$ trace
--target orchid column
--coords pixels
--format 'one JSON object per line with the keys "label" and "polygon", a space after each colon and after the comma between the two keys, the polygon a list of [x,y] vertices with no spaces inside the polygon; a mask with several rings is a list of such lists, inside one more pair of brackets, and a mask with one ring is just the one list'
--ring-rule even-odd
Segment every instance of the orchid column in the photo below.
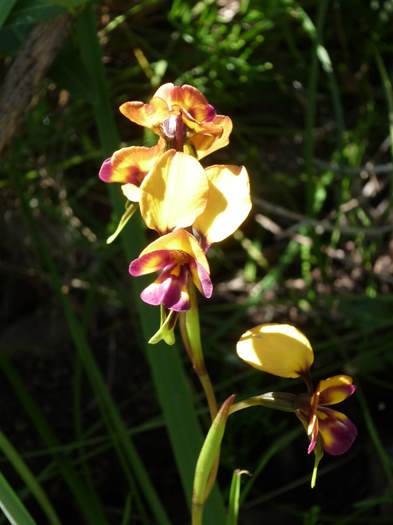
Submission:
{"label": "orchid column", "polygon": [[126,102],[119,109],[131,121],[150,129],[159,136],[157,144],[150,149],[138,146],[122,148],[105,161],[100,171],[100,178],[106,182],[120,183],[128,203],[118,228],[108,241],[115,238],[138,207],[146,226],[157,233],[158,237],[150,243],[130,265],[129,272],[133,277],[158,272],[158,277],[141,293],[141,299],[152,306],[160,306],[161,325],[149,342],[153,344],[161,340],[171,345],[175,342],[174,330],[178,321],[184,345],[205,392],[213,420],[218,409],[210,379],[206,371],[201,342],[196,290],[208,299],[212,296],[213,288],[206,254],[212,244],[223,240],[234,232],[246,218],[251,208],[248,174],[245,168],[232,165],[215,165],[205,168],[198,162],[211,153],[227,145],[232,128],[232,122],[228,116],[219,115],[198,90],[189,85],[177,86],[169,83],[161,86],[147,104],[138,101]]}

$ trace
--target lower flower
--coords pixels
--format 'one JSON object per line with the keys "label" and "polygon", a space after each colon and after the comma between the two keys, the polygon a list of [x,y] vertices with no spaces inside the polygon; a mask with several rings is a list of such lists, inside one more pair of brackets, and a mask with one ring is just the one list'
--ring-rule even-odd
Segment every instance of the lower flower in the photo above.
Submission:
{"label": "lower flower", "polygon": [[145,248],[137,259],[131,262],[129,271],[132,276],[140,276],[156,272],[160,272],[155,281],[142,291],[141,299],[148,304],[155,305],[162,305],[167,309],[180,312],[190,309],[189,286],[190,279],[206,298],[210,298],[212,294],[212,285],[209,273],[209,267],[206,257],[197,240],[189,233],[182,228],[160,237]]}
{"label": "lower flower", "polygon": [[[300,331],[291,325],[281,324],[262,324],[251,329],[243,334],[237,344],[237,350],[238,356],[250,365],[262,371],[284,378],[303,378],[308,390],[307,394],[298,395],[287,404],[288,411],[293,409],[305,428],[309,439],[308,453],[325,450],[328,454],[335,455],[345,454],[352,445],[357,436],[357,430],[355,426],[345,414],[326,407],[344,401],[356,391],[356,387],[352,383],[352,377],[345,375],[338,375],[319,381],[317,388],[313,389],[311,380],[310,371],[314,358],[313,350],[309,341]],[[282,393],[272,393],[272,399],[267,399],[263,395],[253,399],[256,403],[282,409]]]}
{"label": "lower flower", "polygon": [[343,454],[349,450],[357,436],[357,430],[355,426],[346,415],[338,411],[328,408],[327,405],[337,404],[344,400],[355,392],[356,388],[352,383],[352,378],[344,375],[339,375],[320,381],[312,396],[307,398],[301,406],[296,413],[306,430],[310,441],[308,448],[308,453],[311,453],[315,448],[319,439],[324,450],[331,455],[339,455]]}

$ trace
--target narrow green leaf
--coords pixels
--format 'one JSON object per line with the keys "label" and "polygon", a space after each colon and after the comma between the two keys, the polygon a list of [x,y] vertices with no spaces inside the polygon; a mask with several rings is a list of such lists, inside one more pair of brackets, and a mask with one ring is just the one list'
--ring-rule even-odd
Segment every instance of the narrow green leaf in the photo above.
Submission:
{"label": "narrow green leaf", "polygon": [[240,505],[240,495],[241,477],[244,473],[249,475],[249,471],[236,469],[233,474],[230,489],[228,514],[227,518],[226,525],[237,525]]}
{"label": "narrow green leaf", "polygon": [[6,516],[9,522],[13,525],[37,525],[19,498],[2,474],[0,472],[0,507]]}
{"label": "narrow green leaf", "polygon": [[9,25],[13,26],[29,24],[35,24],[44,20],[57,16],[66,12],[65,7],[50,0],[22,0],[18,2],[9,19]]}
{"label": "narrow green leaf", "polygon": [[1,4],[0,5],[0,27],[3,25],[12,9],[16,3],[17,0],[2,0]]}
{"label": "narrow green leaf", "polygon": [[[388,111],[389,139],[390,137],[390,156],[393,160],[393,90],[392,83],[387,71],[384,63],[380,54],[375,47],[375,56],[378,68],[382,81],[384,87],[387,105]],[[390,194],[390,202],[393,203],[393,184],[391,183]],[[393,178],[391,175],[391,180],[392,182]]]}
{"label": "narrow green leaf", "polygon": [[8,460],[18,473],[30,491],[34,496],[52,525],[60,525],[60,521],[53,507],[37,479],[26,464],[21,456],[8,439],[3,432],[0,432],[0,449]]}

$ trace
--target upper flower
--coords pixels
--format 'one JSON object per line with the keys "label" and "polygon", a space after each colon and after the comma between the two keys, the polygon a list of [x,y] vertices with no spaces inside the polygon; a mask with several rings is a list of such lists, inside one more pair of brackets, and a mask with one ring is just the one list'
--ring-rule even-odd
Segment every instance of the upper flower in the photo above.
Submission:
{"label": "upper flower", "polygon": [[345,414],[325,407],[329,405],[339,403],[354,393],[356,388],[352,383],[352,378],[343,374],[319,381],[317,388],[313,391],[309,372],[314,360],[314,355],[310,342],[301,332],[291,325],[281,324],[266,324],[256,326],[243,334],[237,344],[237,352],[239,357],[255,368],[280,377],[291,378],[303,377],[310,392],[306,395],[299,395],[295,404],[296,408],[296,414],[306,429],[310,441],[308,449],[309,454],[314,450],[319,440],[324,450],[331,455],[337,455],[345,453],[352,445],[357,435],[357,429]]}
{"label": "upper flower", "polygon": [[166,83],[159,88],[148,103],[137,101],[124,102],[119,108],[122,114],[135,123],[151,129],[165,139],[169,147],[182,151],[189,146],[195,150],[197,158],[201,159],[214,151],[227,145],[229,141],[229,136],[232,130],[232,122],[228,116],[217,115],[215,110],[199,90],[189,85],[177,86],[171,83]]}

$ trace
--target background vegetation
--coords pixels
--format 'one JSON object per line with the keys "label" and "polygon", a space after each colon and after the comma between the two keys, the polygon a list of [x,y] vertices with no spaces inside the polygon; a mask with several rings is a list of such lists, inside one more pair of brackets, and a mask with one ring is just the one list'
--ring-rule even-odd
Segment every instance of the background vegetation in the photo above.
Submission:
{"label": "background vegetation", "polygon": [[[243,478],[241,524],[391,524],[393,471],[392,397],[393,275],[393,145],[392,36],[393,4],[392,0],[303,1],[287,0],[145,1],[19,0],[1,3],[0,69],[3,79],[33,27],[68,12],[72,18],[71,32],[35,94],[32,108],[25,107],[24,123],[1,158],[1,208],[2,332],[0,339],[1,471],[39,524],[187,524],[193,466],[208,422],[205,404],[181,348],[149,347],[143,342],[154,332],[156,312],[138,301],[139,280],[133,283],[127,272],[128,263],[144,243],[142,228],[135,219],[122,240],[107,247],[104,241],[113,230],[123,203],[117,187],[110,194],[96,175],[102,161],[121,144],[149,144],[153,138],[121,116],[116,107],[126,100],[147,100],[162,81],[191,84],[201,89],[220,113],[231,115],[235,128],[230,145],[207,159],[209,164],[220,162],[246,165],[251,176],[254,207],[251,216],[234,238],[213,249],[210,257],[215,287],[214,297],[200,306],[207,363],[221,401],[231,392],[241,397],[294,385],[246,368],[235,356],[234,345],[241,332],[260,322],[291,322],[307,333],[316,350],[315,380],[344,371],[354,376],[359,392],[342,407],[359,428],[359,440],[346,456],[323,459],[317,489],[308,489],[313,460],[306,455],[306,436],[294,416],[255,408],[231,419],[225,439],[219,485],[206,512],[206,524],[221,524],[232,471],[239,466],[254,474]],[[23,514],[15,523],[30,523],[13,499],[10,507]],[[0,479],[2,494],[12,494],[4,479]]]}

